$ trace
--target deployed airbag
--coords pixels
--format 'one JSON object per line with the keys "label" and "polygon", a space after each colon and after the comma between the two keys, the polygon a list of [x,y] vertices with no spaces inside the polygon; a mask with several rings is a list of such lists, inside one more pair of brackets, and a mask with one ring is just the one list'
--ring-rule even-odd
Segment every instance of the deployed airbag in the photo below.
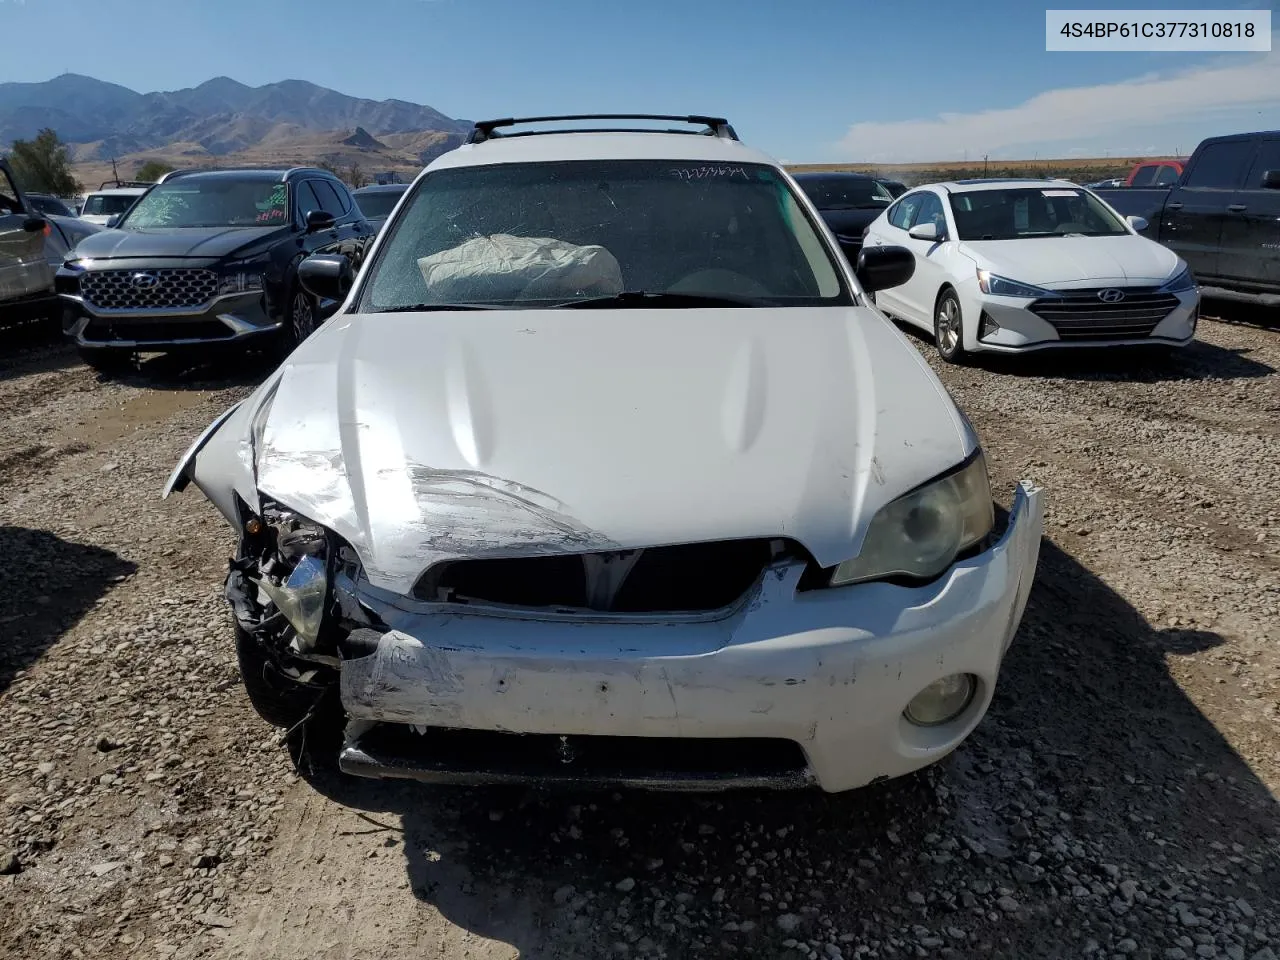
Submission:
{"label": "deployed airbag", "polygon": [[471,239],[456,247],[419,259],[418,264],[428,291],[428,302],[467,302],[570,298],[577,296],[612,296],[624,290],[619,262],[607,249],[598,245],[581,246],[551,238],[533,238],[496,234]]}

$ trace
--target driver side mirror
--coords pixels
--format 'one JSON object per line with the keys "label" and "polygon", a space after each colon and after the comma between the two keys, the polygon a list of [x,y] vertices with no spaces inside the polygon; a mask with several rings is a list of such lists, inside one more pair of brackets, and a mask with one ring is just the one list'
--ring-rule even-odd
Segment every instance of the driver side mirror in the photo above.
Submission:
{"label": "driver side mirror", "polygon": [[297,270],[298,280],[307,292],[323,300],[344,301],[351,288],[354,274],[350,260],[342,254],[316,254],[303,259],[299,264]]}
{"label": "driver side mirror", "polygon": [[308,233],[315,232],[332,228],[336,221],[334,216],[330,213],[320,210],[312,210],[307,213],[306,218],[306,228]]}
{"label": "driver side mirror", "polygon": [[1280,170],[1272,169],[1264,172],[1261,184],[1262,188],[1271,189],[1280,189]]}
{"label": "driver side mirror", "polygon": [[119,223],[121,218],[119,214],[109,217],[105,224],[106,229],[114,229]]}
{"label": "driver side mirror", "polygon": [[913,276],[916,263],[914,252],[904,247],[891,245],[867,247],[859,253],[855,274],[864,292],[870,293],[904,284]]}
{"label": "driver side mirror", "polygon": [[1149,224],[1147,220],[1141,216],[1129,215],[1125,219],[1135,232],[1142,233],[1148,228]]}
{"label": "driver side mirror", "polygon": [[38,216],[29,216],[23,222],[23,230],[32,233],[42,232],[48,225],[48,221],[42,217]]}
{"label": "driver side mirror", "polygon": [[912,227],[908,232],[909,237],[916,240],[932,242],[937,242],[945,238],[940,233],[936,222],[927,222],[929,223],[918,224]]}

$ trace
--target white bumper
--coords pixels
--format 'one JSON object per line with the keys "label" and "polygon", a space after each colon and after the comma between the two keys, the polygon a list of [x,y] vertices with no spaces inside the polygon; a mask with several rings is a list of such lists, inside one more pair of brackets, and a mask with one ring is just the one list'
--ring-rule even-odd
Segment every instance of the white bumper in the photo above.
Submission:
{"label": "white bumper", "polygon": [[[796,593],[802,567],[790,564],[770,569],[754,594],[730,616],[715,620],[555,619],[444,608],[436,612],[409,601],[378,610],[393,628],[381,638],[377,653],[343,663],[340,698],[352,719],[399,724],[536,734],[669,738],[780,738],[798,743],[807,762],[807,778],[829,792],[851,789],[881,778],[898,776],[938,760],[956,747],[978,724],[991,700],[1002,659],[1021,618],[1037,564],[1043,513],[1040,490],[1025,482],[1018,489],[1006,532],[989,551],[958,564],[939,581],[917,589],[878,583]],[[956,672],[978,677],[975,699],[959,718],[940,727],[915,727],[902,716],[905,705],[929,683]]]}

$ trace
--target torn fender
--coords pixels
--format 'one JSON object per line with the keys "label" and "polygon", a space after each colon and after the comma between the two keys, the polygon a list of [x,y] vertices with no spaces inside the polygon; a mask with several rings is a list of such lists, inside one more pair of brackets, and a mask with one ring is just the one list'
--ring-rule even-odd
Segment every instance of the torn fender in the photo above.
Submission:
{"label": "torn fender", "polygon": [[256,488],[250,422],[257,404],[252,397],[233,406],[216,418],[190,446],[171,474],[162,492],[162,499],[175,492],[182,492],[193,481],[232,526],[238,528],[242,520],[236,501],[237,496],[254,511],[258,510],[258,497]]}

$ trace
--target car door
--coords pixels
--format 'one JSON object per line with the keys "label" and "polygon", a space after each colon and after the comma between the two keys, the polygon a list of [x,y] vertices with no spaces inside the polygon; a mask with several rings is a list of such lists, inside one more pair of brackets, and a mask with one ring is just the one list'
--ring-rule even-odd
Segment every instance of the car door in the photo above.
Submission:
{"label": "car door", "polygon": [[[323,230],[307,231],[305,225],[308,214],[315,211],[331,212],[336,200],[328,190],[328,197],[320,195],[319,188],[324,185],[322,181],[317,179],[300,180],[295,184],[296,209],[304,230],[301,238],[304,255],[328,252],[337,245],[337,225]],[[325,202],[328,202],[330,209],[326,211]]]}
{"label": "car door", "polygon": [[0,302],[28,298],[52,289],[53,273],[45,259],[44,252],[45,235],[43,230],[28,230],[26,226],[32,215],[25,211],[19,201],[17,188],[6,168],[0,166]]}
{"label": "car door", "polygon": [[1242,188],[1232,194],[1222,232],[1218,273],[1224,280],[1247,286],[1264,286],[1274,293],[1280,285],[1280,188],[1265,186],[1268,171],[1280,172],[1280,136],[1261,140]]}
{"label": "car door", "polygon": [[1160,223],[1159,240],[1187,261],[1198,280],[1219,276],[1220,250],[1224,226],[1229,215],[1227,209],[1237,190],[1241,189],[1257,148],[1257,141],[1250,139],[1232,139],[1207,143],[1194,156],[1181,184],[1172,190],[1165,203]]}
{"label": "car door", "polygon": [[[866,245],[874,246],[885,245],[898,245],[910,248],[907,232],[926,196],[926,191],[914,191],[903,195],[886,211],[885,218],[876,222],[866,239]],[[917,316],[911,315],[904,294],[903,285],[875,292],[876,303],[890,312],[917,323],[923,322]]]}
{"label": "car door", "polygon": [[326,184],[336,196],[342,213],[339,223],[339,244],[336,251],[348,257],[354,270],[358,270],[373,230],[350,193],[343,184],[333,181],[326,181]]}
{"label": "car door", "polygon": [[935,192],[925,191],[907,229],[924,224],[933,224],[937,230],[937,240],[916,240],[906,233],[901,243],[915,254],[916,267],[912,277],[899,288],[900,301],[910,313],[910,318],[931,327],[934,303],[947,274],[945,263],[949,233],[942,200]]}

